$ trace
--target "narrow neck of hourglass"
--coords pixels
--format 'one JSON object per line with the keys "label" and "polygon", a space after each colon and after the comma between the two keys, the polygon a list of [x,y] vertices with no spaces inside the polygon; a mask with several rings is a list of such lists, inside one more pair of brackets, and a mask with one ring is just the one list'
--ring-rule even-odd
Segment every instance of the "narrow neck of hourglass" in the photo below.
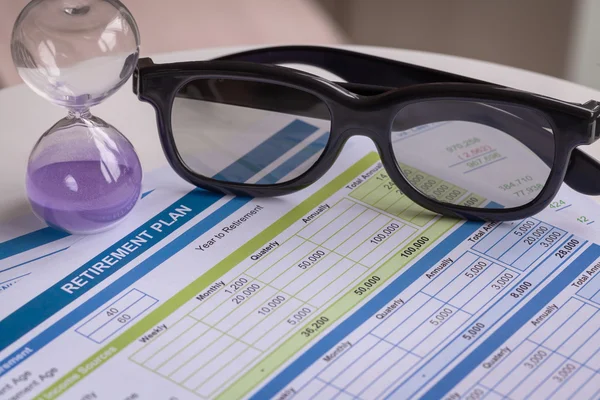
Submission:
{"label": "narrow neck of hourglass", "polygon": [[92,115],[88,108],[81,108],[79,109],[68,109],[68,114],[67,118],[71,119],[76,118],[78,119],[83,118],[90,118]]}

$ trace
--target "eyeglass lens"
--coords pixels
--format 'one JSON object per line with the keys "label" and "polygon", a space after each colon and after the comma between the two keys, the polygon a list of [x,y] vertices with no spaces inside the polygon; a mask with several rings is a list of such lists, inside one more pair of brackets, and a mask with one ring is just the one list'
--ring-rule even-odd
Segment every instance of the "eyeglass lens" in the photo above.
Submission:
{"label": "eyeglass lens", "polygon": [[[188,168],[198,174],[224,182],[268,185],[287,182],[305,173],[320,157],[329,139],[330,115],[327,106],[316,96],[294,88],[268,83],[227,79],[199,79],[188,83],[181,88],[175,98],[171,114],[173,136],[179,155]],[[314,118],[306,116],[319,116]]]}
{"label": "eyeglass lens", "polygon": [[515,105],[471,100],[444,99],[410,103],[400,110],[393,125],[391,140],[396,162],[402,173],[412,186],[423,194],[442,203],[457,204],[473,207],[502,208],[515,208],[528,204],[536,198],[548,180],[554,157],[554,139],[551,127],[545,116],[535,110]]}

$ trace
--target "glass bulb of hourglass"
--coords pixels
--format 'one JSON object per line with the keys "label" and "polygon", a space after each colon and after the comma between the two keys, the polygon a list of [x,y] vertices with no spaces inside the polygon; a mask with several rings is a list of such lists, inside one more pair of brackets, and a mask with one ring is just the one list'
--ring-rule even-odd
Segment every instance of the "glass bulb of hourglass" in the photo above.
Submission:
{"label": "glass bulb of hourglass", "polygon": [[139,52],[139,33],[133,18],[128,10],[118,0],[34,0],[26,6],[16,21],[13,31],[11,45],[13,61],[19,74],[28,86],[41,96],[54,103],[65,107],[82,109],[96,105],[120,88],[130,77],[136,64]]}
{"label": "glass bulb of hourglass", "polygon": [[140,197],[142,174],[141,166],[135,150],[129,141],[113,127],[100,119],[89,114],[70,113],[68,117],[61,120],[42,136],[32,151],[29,161],[26,180],[26,189],[33,211],[50,225],[74,233],[93,233],[106,230],[122,220],[132,209]]}
{"label": "glass bulb of hourglass", "polygon": [[74,233],[92,233],[110,228],[126,216],[140,198],[142,172],[140,162],[132,145],[118,130],[90,113],[89,108],[101,102],[121,87],[131,76],[139,55],[139,33],[132,15],[118,0],[33,0],[22,11],[14,25],[11,46],[13,61],[24,82],[38,94],[55,104],[67,108],[69,115],[54,125],[39,139],[30,156],[27,170],[26,189],[33,211],[50,225]]}

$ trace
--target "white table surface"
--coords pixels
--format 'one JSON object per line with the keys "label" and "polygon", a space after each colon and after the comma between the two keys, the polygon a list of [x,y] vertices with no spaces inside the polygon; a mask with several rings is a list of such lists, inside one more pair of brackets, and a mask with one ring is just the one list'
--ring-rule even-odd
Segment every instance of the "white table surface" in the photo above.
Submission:
{"label": "white table surface", "polygon": [[[51,126],[66,115],[66,111],[45,101],[23,85],[0,90],[0,221],[31,212],[25,196],[24,183],[27,159],[32,148],[39,137]],[[586,87],[555,78],[510,67],[474,60],[451,56],[422,52],[387,48],[358,46],[343,46],[349,49],[426,66],[550,96],[569,101],[582,102],[592,99],[600,99],[600,92]],[[167,164],[160,146],[153,108],[148,104],[137,101],[129,82],[117,93],[100,105],[92,109],[92,113],[113,125],[127,136],[136,147],[145,172]],[[155,62],[166,62],[209,59],[220,55],[243,50],[248,47],[204,49],[153,56]],[[582,146],[583,150],[600,159],[600,142],[592,146]]]}

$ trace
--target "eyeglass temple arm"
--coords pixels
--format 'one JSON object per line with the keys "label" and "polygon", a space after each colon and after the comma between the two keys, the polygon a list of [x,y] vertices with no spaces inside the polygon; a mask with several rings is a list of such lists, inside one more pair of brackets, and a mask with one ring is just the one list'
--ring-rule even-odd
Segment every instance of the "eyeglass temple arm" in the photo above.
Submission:
{"label": "eyeglass temple arm", "polygon": [[[280,64],[290,63],[308,65],[324,69],[351,83],[340,85],[359,94],[373,95],[383,87],[396,88],[417,84],[450,82],[461,83],[493,84],[488,82],[412,64],[388,59],[347,50],[315,46],[282,46],[257,49],[221,57],[217,60],[243,61],[259,63]],[[600,162],[577,148],[572,153],[564,181],[576,191],[589,195],[600,195],[600,177],[600,167]],[[525,110],[514,110],[515,114],[521,114]],[[369,85],[375,85],[374,89],[364,86],[356,84]]]}
{"label": "eyeglass temple arm", "polygon": [[[321,68],[347,81],[352,87],[341,85],[358,94],[369,95],[381,94],[382,90],[387,91],[417,84],[438,83],[464,83],[494,85],[488,82],[421,66],[342,49],[314,46],[278,46],[247,51],[221,57],[214,60],[240,61],[271,64],[301,64]],[[534,114],[522,108],[514,108],[512,113],[526,119]],[[539,122],[546,123],[543,119],[538,118]]]}
{"label": "eyeglass temple arm", "polygon": [[214,60],[242,61],[271,64],[304,64],[324,69],[349,82],[364,84],[399,88],[405,86],[417,84],[446,82],[490,84],[490,83],[463,76],[416,65],[341,49],[316,46],[279,46],[252,50],[224,56]]}

